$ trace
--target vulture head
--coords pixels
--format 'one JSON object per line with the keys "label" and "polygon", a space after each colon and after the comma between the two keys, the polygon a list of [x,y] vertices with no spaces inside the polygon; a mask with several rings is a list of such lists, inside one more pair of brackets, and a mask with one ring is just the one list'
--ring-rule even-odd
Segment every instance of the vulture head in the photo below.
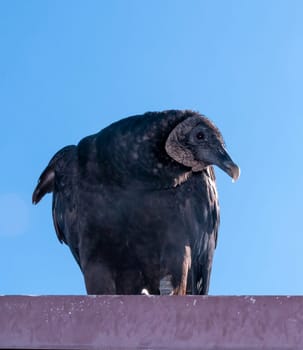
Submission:
{"label": "vulture head", "polygon": [[235,181],[237,180],[240,174],[240,169],[232,160],[225,148],[223,137],[220,132],[210,120],[202,116],[196,114],[187,118],[178,124],[170,133],[166,141],[165,148],[168,155],[177,162],[185,166],[190,167],[193,172],[201,171],[206,167],[210,165],[216,165],[229,175]]}

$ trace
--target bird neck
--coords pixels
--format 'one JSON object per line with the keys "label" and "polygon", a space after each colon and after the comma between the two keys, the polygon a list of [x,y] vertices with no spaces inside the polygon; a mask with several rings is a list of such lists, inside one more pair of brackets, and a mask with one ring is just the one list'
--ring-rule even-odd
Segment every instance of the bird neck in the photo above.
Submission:
{"label": "bird neck", "polygon": [[157,188],[174,187],[181,184],[188,179],[191,173],[191,169],[180,164],[167,155],[165,148],[165,142],[169,133],[185,116],[180,114],[172,117],[168,117],[161,114],[158,116],[131,117],[118,122],[101,131],[97,136],[96,143],[100,171],[105,175],[101,177],[113,183],[122,185],[131,183],[139,186]]}

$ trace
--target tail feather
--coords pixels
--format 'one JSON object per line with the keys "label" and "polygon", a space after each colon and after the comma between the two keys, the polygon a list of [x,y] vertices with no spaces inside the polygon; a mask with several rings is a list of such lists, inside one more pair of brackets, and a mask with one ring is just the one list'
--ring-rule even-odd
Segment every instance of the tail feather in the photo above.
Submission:
{"label": "tail feather", "polygon": [[32,204],[36,204],[42,199],[45,194],[53,192],[55,183],[55,172],[58,167],[60,170],[60,163],[64,162],[66,155],[70,154],[70,151],[77,147],[73,145],[70,145],[63,148],[55,154],[44,171],[42,173],[39,178],[38,183],[33,193],[32,198]]}
{"label": "tail feather", "polygon": [[50,193],[53,191],[54,187],[55,171],[53,167],[49,166],[47,166],[47,167],[43,172],[40,177],[38,181],[38,183],[33,193],[32,198],[32,202],[33,204],[37,204],[42,198],[46,193]]}

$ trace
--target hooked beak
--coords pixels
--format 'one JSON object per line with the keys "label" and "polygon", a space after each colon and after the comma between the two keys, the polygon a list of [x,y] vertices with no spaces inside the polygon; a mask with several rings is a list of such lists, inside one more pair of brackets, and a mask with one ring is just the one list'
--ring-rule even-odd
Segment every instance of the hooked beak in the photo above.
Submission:
{"label": "hooked beak", "polygon": [[222,147],[220,150],[220,156],[217,162],[215,162],[215,166],[216,165],[219,167],[230,176],[233,180],[234,183],[239,177],[240,175],[240,169],[233,161],[225,149]]}
{"label": "hooked beak", "polygon": [[223,163],[223,166],[221,166],[222,171],[223,170],[232,178],[233,182],[237,181],[240,175],[240,169],[236,164],[231,161],[232,162],[227,162]]}

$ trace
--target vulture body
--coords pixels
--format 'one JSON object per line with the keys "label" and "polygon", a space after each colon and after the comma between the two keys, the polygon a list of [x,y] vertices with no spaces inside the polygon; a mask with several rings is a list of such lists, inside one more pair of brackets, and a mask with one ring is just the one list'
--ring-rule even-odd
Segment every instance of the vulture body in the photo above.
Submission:
{"label": "vulture body", "polygon": [[88,294],[141,294],[143,290],[151,294],[207,294],[214,252],[217,240],[219,221],[219,207],[213,165],[217,165],[235,180],[239,177],[239,169],[228,155],[220,132],[210,121],[200,114],[190,111],[170,110],[129,117],[116,122],[97,133],[81,140],[78,145],[68,146],[57,152],[41,175],[33,196],[33,203],[37,204],[46,193],[53,192],[52,214],[55,228],[59,241],[67,244],[83,273]]}

